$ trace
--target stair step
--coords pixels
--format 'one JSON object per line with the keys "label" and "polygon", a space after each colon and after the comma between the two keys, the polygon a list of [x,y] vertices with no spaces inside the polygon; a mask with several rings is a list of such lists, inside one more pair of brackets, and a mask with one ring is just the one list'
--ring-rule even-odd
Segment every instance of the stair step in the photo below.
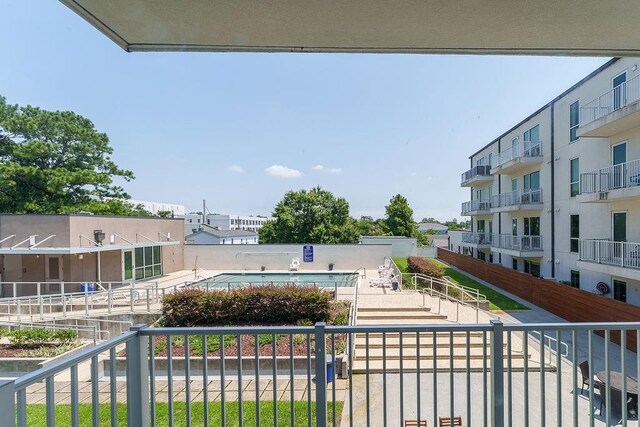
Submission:
{"label": "stair step", "polygon": [[[399,332],[386,332],[384,334],[388,342],[393,339],[399,339]],[[421,340],[432,340],[434,333],[430,332],[421,332],[420,335]],[[451,332],[437,332],[436,335],[437,339],[442,339],[446,338],[448,341]],[[382,339],[383,333],[381,332],[372,332],[368,334],[369,336],[370,340],[378,338]],[[469,333],[471,339],[476,338],[482,338],[484,334],[480,331],[473,331]],[[403,332],[403,342],[411,337],[416,338],[416,332]],[[456,331],[453,331],[454,341],[456,337],[464,337],[466,340],[466,332]],[[356,334],[356,338],[363,337],[366,335],[363,333]],[[487,342],[489,342],[490,334],[487,333]],[[447,322],[445,323],[449,324],[451,323]]]}
{"label": "stair step", "polygon": [[430,312],[432,308],[426,307],[412,307],[400,306],[396,307],[392,306],[387,306],[385,307],[358,307],[358,313],[363,312],[380,312],[384,313],[391,312],[404,312],[408,311],[417,312]]}
{"label": "stair step", "polygon": [[[392,352],[388,348],[385,356],[382,352],[372,352],[370,351],[368,356],[369,360],[382,360],[386,357],[386,360],[400,360],[399,349],[392,350]],[[436,353],[435,358],[439,360],[449,360],[451,356],[449,350],[436,349]],[[418,358],[415,349],[410,350],[406,348],[403,352],[403,360],[414,360]],[[470,360],[481,360],[485,359],[484,354],[480,351],[475,350],[470,352],[469,357]],[[428,351],[426,352],[420,351],[420,360],[429,360],[434,359],[433,351]],[[462,351],[453,353],[453,359],[466,360],[467,356],[466,351]],[[357,351],[355,357],[354,361],[364,361],[366,358],[366,351]],[[512,354],[511,358],[512,362],[516,360],[524,359],[524,354]],[[489,352],[485,358],[489,359]]]}
{"label": "stair step", "polygon": [[[392,374],[400,372],[400,364],[399,360],[387,360],[384,372],[382,360],[370,360],[368,372],[365,361],[354,362],[352,370],[352,374],[384,374],[382,373]],[[451,371],[461,373],[467,372],[478,373],[483,372],[484,368],[482,360],[477,360],[471,359],[469,362],[469,370],[467,370],[467,361],[454,359],[453,367],[451,368],[448,359],[444,360],[438,359],[436,367],[438,372],[447,373]],[[402,365],[402,369],[403,373],[413,373],[417,372],[417,360],[405,360]],[[420,360],[420,373],[430,373],[434,371],[433,360]],[[511,372],[523,372],[524,368],[523,360],[515,361],[512,365]],[[539,362],[529,361],[528,368],[528,372],[540,372],[540,366]],[[545,365],[545,372],[556,372],[557,368],[552,365]],[[490,365],[487,360],[486,370],[490,373]],[[504,371],[507,372],[506,365]]]}
{"label": "stair step", "polygon": [[[370,339],[369,345],[369,349],[382,349],[384,345],[380,342],[372,343]],[[420,349],[433,349],[433,343],[431,342],[420,342]],[[472,341],[469,346],[469,348],[482,348],[486,345],[481,342],[474,342]],[[392,343],[386,342],[386,348],[389,349],[399,348],[401,344],[397,343]],[[403,339],[403,348],[415,348],[416,342],[405,342]],[[366,342],[362,342],[356,341],[355,348],[365,350],[366,348]],[[453,348],[460,348],[462,349],[467,348],[466,342],[454,343]],[[443,343],[437,343],[435,348],[451,348],[449,343]]]}
{"label": "stair step", "polygon": [[447,318],[447,316],[443,315],[436,314],[432,314],[428,312],[396,312],[398,313],[374,314],[358,314],[357,319],[365,320],[378,319],[408,319],[406,320],[414,319]]}
{"label": "stair step", "polygon": [[441,324],[452,324],[453,322],[447,321],[447,316],[441,315],[431,315],[429,316],[419,316],[402,318],[394,317],[377,317],[359,316],[357,319],[357,325],[418,325]]}

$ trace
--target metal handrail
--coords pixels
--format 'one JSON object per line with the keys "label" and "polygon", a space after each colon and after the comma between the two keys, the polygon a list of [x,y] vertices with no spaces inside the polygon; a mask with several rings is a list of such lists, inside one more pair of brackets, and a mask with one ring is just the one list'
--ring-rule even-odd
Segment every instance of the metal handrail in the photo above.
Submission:
{"label": "metal handrail", "polygon": [[580,174],[580,193],[589,193],[606,192],[623,188],[635,187],[640,185],[640,159],[636,159],[631,161],[615,165],[605,167],[589,172]]}
{"label": "metal handrail", "polygon": [[496,160],[495,168],[499,167],[508,162],[520,158],[525,158],[542,157],[542,141],[524,141],[521,143],[519,142],[498,154]]}
{"label": "metal handrail", "polygon": [[637,101],[640,99],[640,76],[636,76],[613,88],[589,102],[580,108],[580,127],[584,126],[613,112]]}
{"label": "metal handrail", "polygon": [[384,258],[386,259],[390,259],[390,265],[394,273],[393,273],[395,277],[399,280],[398,284],[399,290],[403,290],[402,275],[403,274],[392,258],[386,257]]}
{"label": "metal handrail", "polygon": [[[6,320],[0,320],[0,327],[7,326],[9,331],[16,329],[43,329],[48,330],[52,329],[59,330],[75,330],[78,334],[78,338],[80,338],[80,332],[84,332],[92,334],[94,346],[99,341],[108,340],[110,337],[110,333],[108,330],[100,329],[95,325],[91,326],[73,325],[61,325],[54,323],[30,322],[22,322]],[[102,335],[106,336],[103,339]]]}

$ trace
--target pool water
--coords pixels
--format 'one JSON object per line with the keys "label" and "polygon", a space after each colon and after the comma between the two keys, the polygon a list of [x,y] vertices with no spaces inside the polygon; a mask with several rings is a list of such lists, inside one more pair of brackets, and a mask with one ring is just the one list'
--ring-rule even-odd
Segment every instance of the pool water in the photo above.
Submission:
{"label": "pool water", "polygon": [[299,272],[281,273],[267,273],[257,272],[255,273],[223,273],[198,283],[200,286],[219,287],[237,287],[251,285],[257,286],[262,285],[273,285],[280,286],[290,284],[305,286],[334,287],[352,287],[357,285],[358,273],[303,273]]}

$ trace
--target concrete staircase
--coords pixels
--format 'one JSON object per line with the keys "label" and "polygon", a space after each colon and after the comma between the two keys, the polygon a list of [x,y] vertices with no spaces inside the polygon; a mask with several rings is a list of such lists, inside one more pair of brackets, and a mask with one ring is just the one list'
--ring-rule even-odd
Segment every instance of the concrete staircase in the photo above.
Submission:
{"label": "concrete staircase", "polygon": [[[386,373],[415,372],[418,368],[421,372],[446,371],[452,369],[456,372],[481,372],[485,369],[489,369],[490,351],[490,335],[477,332],[408,333],[380,333],[358,334],[354,337],[355,355],[353,363],[353,373]],[[418,304],[416,296],[404,292],[396,295],[386,295],[387,301],[365,296],[360,302],[357,313],[357,325],[419,325],[452,324],[447,315],[433,313],[427,303],[424,308]],[[512,371],[522,371],[527,357],[528,369],[534,371],[540,369],[540,364],[531,357],[515,350],[522,348],[519,338],[513,337],[511,357]],[[506,369],[507,363],[506,343],[504,353]],[[545,369],[554,370],[554,366],[549,366]]]}

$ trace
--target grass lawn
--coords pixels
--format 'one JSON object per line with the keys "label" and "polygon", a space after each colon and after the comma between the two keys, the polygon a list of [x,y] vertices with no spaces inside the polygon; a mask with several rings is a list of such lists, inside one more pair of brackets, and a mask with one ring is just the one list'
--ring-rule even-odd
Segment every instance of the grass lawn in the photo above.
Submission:
{"label": "grass lawn", "polygon": [[[46,408],[45,404],[28,404],[27,409],[27,427],[39,427],[45,424],[46,417],[45,412]],[[308,406],[307,401],[294,401],[295,426],[308,426],[307,412]],[[273,401],[260,401],[260,425],[274,425],[273,408]],[[71,425],[70,404],[57,404],[55,408],[56,424],[62,426]],[[290,426],[290,410],[291,406],[289,401],[279,401],[277,407],[277,425]],[[243,418],[245,426],[256,426],[256,405],[254,401],[244,401],[243,406]],[[238,417],[239,402],[229,402],[225,404],[226,410],[226,426],[239,426]],[[222,426],[220,402],[208,402],[209,426]],[[191,417],[193,426],[204,425],[204,402],[191,402]],[[186,402],[174,402],[174,426],[186,426]],[[168,403],[156,403],[156,426],[169,426]],[[91,426],[91,404],[81,402],[79,409],[80,426]],[[100,404],[100,426],[110,426],[110,404]],[[126,426],[126,404],[117,403],[118,426]],[[336,402],[336,417],[339,423],[344,402]],[[332,406],[329,402],[327,406],[328,422],[332,423]],[[312,425],[315,425],[315,402],[312,402]]]}
{"label": "grass lawn", "polygon": [[485,295],[490,302],[490,310],[529,310],[530,308],[510,298],[505,295],[486,286],[478,282],[464,274],[437,260],[433,260],[442,265],[445,270],[445,276],[449,276],[454,283],[476,289],[478,289],[480,293]]}
{"label": "grass lawn", "polygon": [[[452,282],[461,285],[476,289],[478,289],[481,294],[485,295],[490,302],[490,310],[528,310],[529,307],[519,303],[501,293],[490,288],[478,282],[462,273],[439,261],[434,259],[434,261],[443,266],[445,270],[445,275],[450,277]],[[394,258],[393,260],[403,273],[409,273],[408,266],[408,262],[406,258]]]}

